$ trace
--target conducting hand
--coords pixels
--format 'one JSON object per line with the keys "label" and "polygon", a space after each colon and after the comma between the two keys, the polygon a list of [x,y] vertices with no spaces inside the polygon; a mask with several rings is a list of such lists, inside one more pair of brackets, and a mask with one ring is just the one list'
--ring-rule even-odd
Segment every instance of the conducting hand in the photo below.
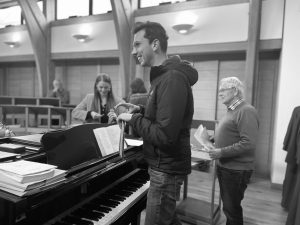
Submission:
{"label": "conducting hand", "polygon": [[[129,103],[119,103],[119,104],[115,106],[116,111],[119,107],[124,107],[126,108],[128,113],[132,113],[140,111],[140,106]],[[124,112],[120,112],[120,114],[122,113]]]}
{"label": "conducting hand", "polygon": [[131,120],[132,116],[132,114],[128,113],[124,113],[120,114],[117,118],[117,123],[119,124],[123,121],[127,122]]}
{"label": "conducting hand", "polygon": [[104,115],[102,115],[96,112],[92,111],[91,114],[91,115],[94,120],[99,119]]}

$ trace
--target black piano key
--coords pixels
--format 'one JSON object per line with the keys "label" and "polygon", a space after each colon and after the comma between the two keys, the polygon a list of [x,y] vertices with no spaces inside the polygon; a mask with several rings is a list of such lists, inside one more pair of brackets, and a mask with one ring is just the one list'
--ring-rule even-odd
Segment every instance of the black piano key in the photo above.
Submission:
{"label": "black piano key", "polygon": [[127,197],[119,193],[119,190],[118,192],[115,190],[110,190],[105,193],[111,195],[118,197],[119,199],[120,197],[120,201],[124,201],[126,198]]}
{"label": "black piano key", "polygon": [[92,203],[88,203],[84,205],[83,206],[82,208],[89,210],[93,210],[104,213],[108,213],[108,212],[112,211],[112,209],[108,207],[99,205],[97,204]]}
{"label": "black piano key", "polygon": [[119,192],[117,193],[121,196],[127,197],[131,195],[133,193],[128,191],[115,188],[110,190],[113,192]]}
{"label": "black piano key", "polygon": [[121,183],[115,187],[118,188],[122,190],[127,190],[133,192],[137,190],[137,188],[132,186],[133,185],[129,185],[126,183]]}
{"label": "black piano key", "polygon": [[107,193],[102,194],[102,197],[104,197],[108,199],[114,200],[120,202],[125,200],[125,198],[117,195],[115,194],[110,193],[106,192]]}
{"label": "black piano key", "polygon": [[74,225],[93,225],[93,222],[81,219],[81,218],[74,216],[69,215],[65,217],[61,220],[64,222]]}
{"label": "black piano key", "polygon": [[88,225],[93,224],[92,221],[98,221],[107,214],[111,212],[113,208],[117,206],[128,197],[138,190],[141,187],[149,180],[149,175],[144,172],[140,171],[135,174],[120,183],[116,185],[112,188],[101,194],[87,203],[86,203],[79,208],[75,210],[69,215],[63,218],[61,221],[56,223],[55,225],[78,225],[76,224],[84,225]]}
{"label": "black piano key", "polygon": [[105,215],[102,213],[97,212],[90,210],[89,210],[82,208],[80,208],[71,213],[71,215],[82,218],[84,218],[92,220],[97,221],[103,217]]}
{"label": "black piano key", "polygon": [[104,197],[103,199],[100,195],[100,197],[98,197],[92,200],[91,202],[97,204],[106,206],[111,207],[116,207],[119,203],[119,202],[109,199],[108,199]]}

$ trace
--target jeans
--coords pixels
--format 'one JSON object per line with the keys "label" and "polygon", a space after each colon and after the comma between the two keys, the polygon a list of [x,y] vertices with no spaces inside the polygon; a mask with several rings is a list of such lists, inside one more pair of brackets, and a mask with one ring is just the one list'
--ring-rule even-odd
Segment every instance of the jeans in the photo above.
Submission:
{"label": "jeans", "polygon": [[251,170],[234,170],[225,168],[218,166],[217,169],[217,175],[220,187],[220,191],[221,197],[223,204],[223,210],[226,217],[227,218],[226,225],[243,225],[243,210],[241,204],[241,202],[244,197],[244,193],[246,189],[253,171]]}
{"label": "jeans", "polygon": [[148,172],[150,176],[150,185],[147,196],[146,216],[145,221],[145,225],[182,225],[176,214],[176,200],[179,200],[180,196],[180,188],[183,183],[185,176],[179,175],[174,175],[154,170],[149,167]]}

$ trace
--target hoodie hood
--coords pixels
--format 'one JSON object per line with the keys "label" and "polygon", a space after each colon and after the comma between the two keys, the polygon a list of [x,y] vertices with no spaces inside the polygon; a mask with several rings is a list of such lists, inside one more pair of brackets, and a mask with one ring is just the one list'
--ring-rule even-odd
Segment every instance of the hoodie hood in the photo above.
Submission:
{"label": "hoodie hood", "polygon": [[161,75],[167,71],[172,70],[176,70],[180,72],[185,75],[188,80],[190,84],[190,86],[192,86],[197,82],[198,78],[198,74],[197,70],[193,67],[192,66],[190,62],[183,60],[181,60],[180,56],[176,55],[171,57],[164,61],[162,65],[153,67],[151,67],[150,76],[150,82]]}

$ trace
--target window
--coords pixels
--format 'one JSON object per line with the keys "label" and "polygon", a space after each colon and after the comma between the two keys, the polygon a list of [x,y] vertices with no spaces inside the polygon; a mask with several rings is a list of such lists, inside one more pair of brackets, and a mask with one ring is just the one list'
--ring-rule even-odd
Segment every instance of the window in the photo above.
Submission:
{"label": "window", "polygon": [[[75,0],[77,1],[71,0],[57,0],[57,19],[65,19],[76,16],[88,16],[89,14],[89,5],[90,1],[88,0]],[[101,0],[102,3],[103,0]]]}
{"label": "window", "polygon": [[0,9],[0,28],[3,28],[7,26],[14,25],[20,25],[21,23],[21,10],[20,6],[14,6],[12,7],[4,8]]}
{"label": "window", "polygon": [[157,6],[161,4],[173,3],[184,2],[187,0],[140,0],[140,8],[150,7],[153,6]]}
{"label": "window", "polygon": [[93,15],[98,14],[103,14],[108,12],[112,10],[112,8],[110,0],[93,0],[93,6],[92,13]]}

